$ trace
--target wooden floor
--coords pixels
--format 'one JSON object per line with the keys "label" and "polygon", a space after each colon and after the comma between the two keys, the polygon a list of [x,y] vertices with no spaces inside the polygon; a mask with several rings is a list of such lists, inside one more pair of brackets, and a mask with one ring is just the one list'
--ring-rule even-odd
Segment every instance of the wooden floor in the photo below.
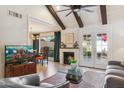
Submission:
{"label": "wooden floor", "polygon": [[40,64],[37,64],[37,72],[40,76],[41,80],[42,80],[55,74],[56,74],[57,70],[56,65],[57,67],[56,63],[52,62],[47,63],[49,64],[45,63],[42,67],[42,64],[38,63]]}
{"label": "wooden floor", "polygon": [[[60,64],[57,62],[48,62],[48,64],[46,63],[44,63],[43,67],[42,64],[38,63],[37,66],[37,72],[40,76],[40,79],[43,80],[51,76],[56,74],[57,71],[61,69],[62,70],[64,70],[70,68],[70,66],[68,65],[64,65]],[[88,71],[89,70],[101,72],[105,72],[105,70],[103,70],[92,68],[84,67],[80,67],[79,68],[83,70],[81,71]]]}

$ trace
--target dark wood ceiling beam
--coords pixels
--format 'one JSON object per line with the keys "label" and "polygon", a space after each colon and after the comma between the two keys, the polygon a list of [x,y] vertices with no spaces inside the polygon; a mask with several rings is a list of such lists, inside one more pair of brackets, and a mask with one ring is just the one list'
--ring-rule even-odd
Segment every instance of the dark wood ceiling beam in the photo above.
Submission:
{"label": "dark wood ceiling beam", "polygon": [[83,27],[84,26],[82,21],[80,17],[77,13],[78,12],[73,12],[74,15],[77,22],[79,26],[79,27]]}
{"label": "dark wood ceiling beam", "polygon": [[100,5],[101,18],[103,26],[105,24],[107,24],[107,16],[106,5]]}
{"label": "dark wood ceiling beam", "polygon": [[66,29],[65,25],[63,23],[56,13],[52,6],[50,5],[46,5],[47,8],[51,14],[57,22],[59,25],[63,30]]}

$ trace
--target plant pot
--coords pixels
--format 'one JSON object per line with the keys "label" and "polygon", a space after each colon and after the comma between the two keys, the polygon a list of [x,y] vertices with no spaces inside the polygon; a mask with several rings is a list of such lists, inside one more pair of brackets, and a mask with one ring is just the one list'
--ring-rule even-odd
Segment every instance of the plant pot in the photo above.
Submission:
{"label": "plant pot", "polygon": [[71,69],[74,70],[77,68],[77,64],[76,63],[72,63],[71,65]]}

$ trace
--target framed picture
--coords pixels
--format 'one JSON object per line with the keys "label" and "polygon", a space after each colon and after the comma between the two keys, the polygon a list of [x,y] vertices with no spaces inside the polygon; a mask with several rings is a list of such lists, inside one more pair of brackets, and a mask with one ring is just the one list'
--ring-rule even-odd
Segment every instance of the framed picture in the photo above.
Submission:
{"label": "framed picture", "polygon": [[68,44],[73,44],[74,42],[74,33],[68,33],[66,34],[65,35],[65,43]]}

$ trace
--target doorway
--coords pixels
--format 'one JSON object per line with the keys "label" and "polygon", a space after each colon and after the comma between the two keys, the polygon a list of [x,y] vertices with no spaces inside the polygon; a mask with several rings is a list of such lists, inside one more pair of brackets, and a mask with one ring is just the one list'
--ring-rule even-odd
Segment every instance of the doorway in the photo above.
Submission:
{"label": "doorway", "polygon": [[54,61],[54,32],[49,32],[45,33],[41,33],[40,35],[39,46],[39,50],[41,50],[46,47],[48,47],[48,60],[50,61]]}
{"label": "doorway", "polygon": [[110,58],[110,47],[109,49],[110,45],[109,47],[110,43],[109,45],[110,41],[110,34],[107,32],[101,32],[95,33],[91,32],[93,33],[84,32],[81,37],[82,37],[81,42],[82,46],[81,44],[80,50],[81,48],[80,55],[80,61],[79,65],[82,66],[92,67],[105,69],[108,61]]}

